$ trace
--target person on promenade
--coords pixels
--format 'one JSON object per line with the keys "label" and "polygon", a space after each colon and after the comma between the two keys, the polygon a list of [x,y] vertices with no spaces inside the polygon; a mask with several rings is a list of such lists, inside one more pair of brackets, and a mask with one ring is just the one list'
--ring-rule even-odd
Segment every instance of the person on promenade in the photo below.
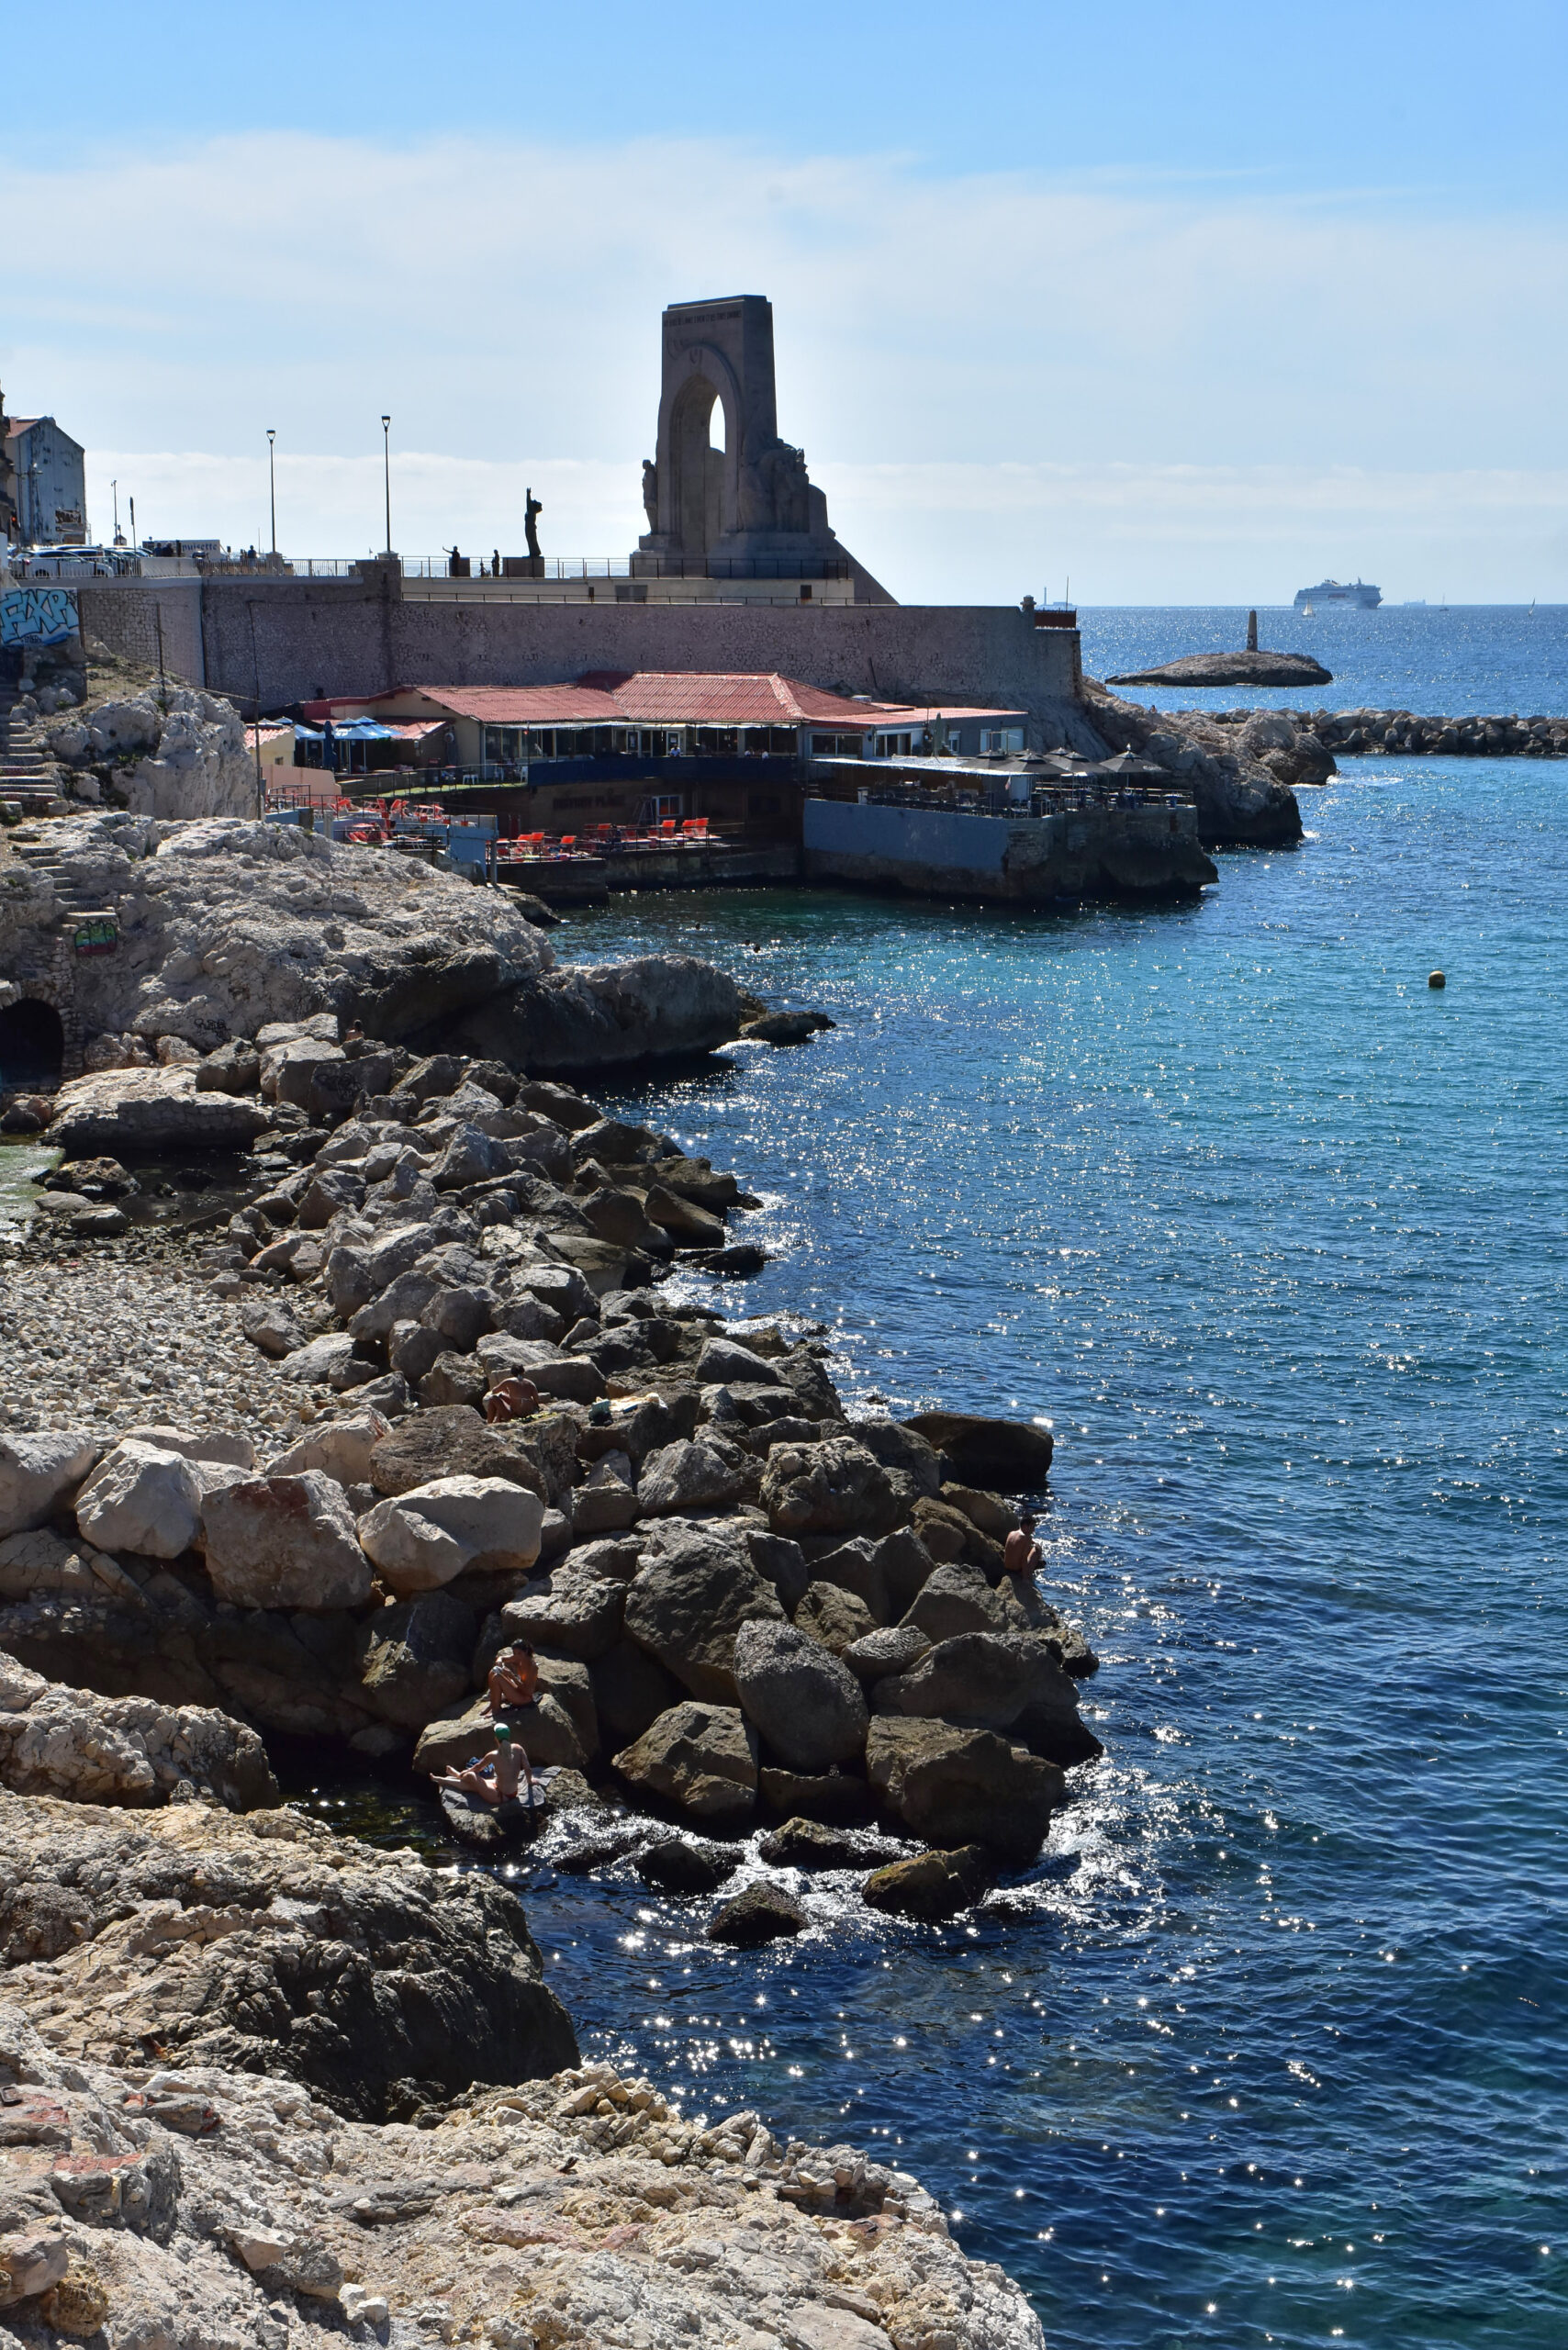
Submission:
{"label": "person on promenade", "polygon": [[525,1787],[531,1803],[532,1795],[532,1773],[526,1751],[506,1723],[495,1725],[496,1747],[462,1768],[431,1774],[432,1784],[440,1789],[459,1792],[493,1805],[518,1800]]}
{"label": "person on promenade", "polygon": [[1020,1526],[1008,1534],[1003,1548],[1003,1566],[1005,1571],[1015,1577],[1031,1579],[1044,1564],[1044,1557],[1035,1535],[1036,1518],[1032,1513],[1025,1512],[1021,1515]]}
{"label": "person on promenade", "polygon": [[488,1696],[493,1716],[534,1704],[540,1677],[534,1653],[526,1644],[515,1643],[499,1652],[490,1667],[487,1681]]}

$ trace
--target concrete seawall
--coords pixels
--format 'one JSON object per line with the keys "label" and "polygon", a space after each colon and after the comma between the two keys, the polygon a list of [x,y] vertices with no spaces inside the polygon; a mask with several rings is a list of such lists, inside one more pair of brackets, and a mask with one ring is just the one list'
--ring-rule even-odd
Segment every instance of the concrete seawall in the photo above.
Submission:
{"label": "concrete seawall", "polygon": [[807,878],[945,897],[1029,903],[1105,897],[1136,900],[1190,897],[1216,878],[1216,869],[1199,844],[1196,813],[1192,804],[1098,807],[1016,819],[950,811],[812,800],[804,807],[803,863]]}

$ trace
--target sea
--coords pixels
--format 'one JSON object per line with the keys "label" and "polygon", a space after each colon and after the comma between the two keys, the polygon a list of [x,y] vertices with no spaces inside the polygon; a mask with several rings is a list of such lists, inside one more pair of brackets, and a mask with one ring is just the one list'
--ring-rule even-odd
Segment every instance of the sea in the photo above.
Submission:
{"label": "sea", "polygon": [[[817,1888],[802,1939],[742,1956],[702,1942],[699,1911],[620,1880],[520,1879],[532,1928],[588,2053],[649,2074],[697,2114],[756,2107],[781,2134],[862,2143],[925,2182],[970,2255],[1002,2263],[1026,2287],[1054,2350],[1338,2344],[1380,2350],[1560,2350],[1568,2338],[1567,1650],[1562,1551],[1568,1508],[1568,767],[1548,760],[1359,759],[1302,802],[1306,838],[1294,849],[1226,852],[1197,904],[1028,913],[807,890],[622,897],[555,934],[570,960],[670,950],[712,957],[772,1002],[821,1008],[836,1024],[795,1051],[743,1044],[704,1068],[605,1097],[736,1171],[766,1204],[737,1222],[772,1253],[755,1281],[687,1286],[732,1313],[820,1326],[851,1405],[905,1413],[933,1402],[1047,1423],[1057,1444],[1044,1519],[1045,1591],[1088,1632],[1102,1662],[1083,1706],[1105,1748],[1003,1906],[940,1929],[867,1919],[847,1892]],[[1568,713],[1568,608],[1259,614],[1262,643],[1314,651],[1336,674],[1314,703]],[[1098,676],[1242,641],[1241,611],[1084,610],[1084,666]]]}

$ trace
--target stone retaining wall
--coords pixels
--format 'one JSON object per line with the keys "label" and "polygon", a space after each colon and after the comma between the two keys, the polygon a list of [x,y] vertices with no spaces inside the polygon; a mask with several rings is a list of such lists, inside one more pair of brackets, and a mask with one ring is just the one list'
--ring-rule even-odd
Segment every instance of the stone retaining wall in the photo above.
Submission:
{"label": "stone retaining wall", "polygon": [[546,683],[573,677],[588,669],[778,671],[820,684],[890,699],[940,696],[994,707],[1026,708],[1067,735],[1083,722],[1076,699],[1081,667],[1077,632],[1039,628],[1017,607],[817,606],[463,603],[404,597],[399,581],[370,580],[249,579],[169,583],[128,579],[83,590],[84,622],[93,635],[145,661],[153,604],[162,602],[166,663],[197,660],[197,648],[182,635],[178,658],[172,647],[171,586],[185,591],[199,613],[199,665],[187,674],[249,708],[257,689],[266,709],[323,695],[368,693],[411,682],[454,685]]}

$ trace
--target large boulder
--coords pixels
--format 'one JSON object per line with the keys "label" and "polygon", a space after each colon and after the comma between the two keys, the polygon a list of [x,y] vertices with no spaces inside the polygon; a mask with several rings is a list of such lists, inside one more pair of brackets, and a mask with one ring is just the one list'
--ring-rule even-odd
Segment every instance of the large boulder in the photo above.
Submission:
{"label": "large boulder", "polygon": [[202,1514],[207,1572],[218,1597],[241,1608],[322,1611],[360,1606],[370,1595],[370,1565],[357,1539],[352,1511],[342,1488],[318,1470],[294,1474],[242,1479],[207,1497]]}
{"label": "large boulder", "polygon": [[579,1070],[704,1053],[739,1035],[743,1016],[740,990],[733,979],[709,963],[681,956],[649,956],[624,963],[550,972],[487,1002],[460,1024],[454,1035],[469,1050],[533,1073]]}
{"label": "large boulder", "polygon": [[607,1654],[621,1639],[626,1583],[592,1573],[568,1556],[539,1587],[523,1592],[501,1609],[501,1622],[507,1641],[521,1641],[533,1649],[590,1662]]}
{"label": "large boulder", "polygon": [[1063,1768],[1099,1756],[1103,1747],[1080,1718],[1076,1691],[1047,1640],[1034,1634],[967,1631],[932,1646],[909,1671],[877,1681],[872,1700],[878,1715],[937,1718],[962,1725],[1013,1732],[1019,1741]]}
{"label": "large boulder", "polygon": [[1009,1628],[1009,1615],[1003,1593],[992,1585],[980,1568],[956,1560],[935,1568],[924,1582],[902,1621],[916,1628],[932,1642],[944,1642],[968,1632],[1002,1631]]}
{"label": "large boulder", "polygon": [[144,1696],[110,1697],[50,1682],[0,1651],[0,1783],[18,1795],[56,1796],[76,1803],[144,1807],[171,1799],[183,1786],[238,1811],[276,1805],[281,1798],[257,1732],[217,1710],[173,1706]]}
{"label": "large boulder", "polygon": [[916,1415],[906,1425],[943,1455],[961,1481],[981,1486],[993,1484],[1009,1491],[1025,1492],[1044,1486],[1051,1463],[1054,1441],[1048,1429],[1031,1423],[1019,1423],[977,1415],[931,1409]]}
{"label": "large boulder", "polygon": [[877,1628],[875,1619],[861,1598],[834,1583],[812,1582],[793,1611],[795,1625],[835,1656],[843,1656]]}
{"label": "large boulder", "polygon": [[0,1437],[0,1537],[43,1526],[56,1511],[70,1501],[104,1450],[103,1440],[83,1432],[38,1432]]}
{"label": "large boulder", "polygon": [[738,1708],[688,1701],[661,1715],[638,1740],[614,1756],[615,1769],[640,1793],[659,1798],[689,1818],[718,1828],[745,1826],[755,1809],[757,1784],[757,1737]]}
{"label": "large boulder", "polygon": [[774,1531],[795,1538],[818,1533],[881,1534],[890,1529],[899,1516],[899,1503],[887,1472],[866,1448],[849,1438],[827,1438],[813,1445],[778,1445],[770,1452],[762,1482],[761,1499]]}
{"label": "large boulder", "polygon": [[82,1535],[99,1549],[111,1553],[123,1550],[165,1559],[175,1558],[196,1542],[202,1522],[203,1485],[194,1465],[179,1453],[144,1442],[124,1440],[115,1446],[89,1476],[76,1497],[75,1513]]}
{"label": "large boulder", "polygon": [[950,1847],[979,1842],[1015,1865],[1025,1865],[1040,1850],[1053,1814],[1067,1799],[1066,1780],[1061,1769],[987,1730],[960,1729],[936,1720],[877,1717],[871,1723],[867,1743],[867,1774],[886,1812],[929,1843]]}
{"label": "large boulder", "polygon": [[508,1479],[460,1475],[439,1479],[379,1502],[359,1523],[359,1541],[385,1581],[400,1595],[436,1589],[466,1572],[525,1572],[539,1556],[544,1506],[537,1494]]}
{"label": "large boulder", "polygon": [[995,1860],[983,1845],[973,1844],[945,1852],[933,1851],[897,1861],[872,1872],[862,1886],[862,1897],[868,1906],[888,1913],[911,1917],[925,1922],[941,1922],[973,1906],[995,1882]]}
{"label": "large boulder", "polygon": [[370,1460],[368,1480],[382,1495],[398,1495],[448,1475],[507,1479],[547,1500],[554,1498],[534,1452],[538,1439],[488,1427],[477,1410],[466,1405],[454,1405],[413,1414],[375,1444]]}
{"label": "large boulder", "polygon": [[783,1610],[775,1591],[752,1564],[741,1539],[728,1532],[674,1521],[662,1530],[666,1538],[653,1550],[626,1592],[623,1620],[626,1634],[659,1661],[696,1697],[732,1707],[738,1700],[734,1668],[734,1640],[743,1624],[753,1620],[783,1621]]}
{"label": "large boulder", "polygon": [[813,1773],[860,1755],[869,1724],[865,1696],[853,1673],[826,1649],[790,1624],[754,1620],[743,1626],[734,1641],[734,1673],[743,1709],[779,1762],[801,1773]]}
{"label": "large boulder", "polygon": [[[511,2086],[577,2062],[571,2022],[550,1991],[520,1902],[487,1873],[427,1867],[408,1849],[378,1851],[286,1809],[242,1820],[203,1803],[128,1813],[38,1798],[0,1803],[0,1863],[10,1956],[31,1961],[31,2001],[55,2047],[146,2073],[154,2045],[163,2064],[297,2083],[348,2117],[383,2122],[394,2085],[414,2080],[452,2095],[479,2077]],[[169,2272],[139,2305],[131,2280],[155,2246],[128,2232],[97,2239],[114,2245],[126,2308],[167,2313],[182,2305]],[[214,2268],[215,2310],[230,2290]],[[200,2226],[211,2230],[217,2207],[207,2199]],[[188,2322],[214,2332],[211,2313]],[[235,2141],[250,2135],[236,2113]]]}
{"label": "large boulder", "polygon": [[652,1517],[725,1507],[739,1498],[744,1489],[745,1456],[724,1439],[710,1435],[698,1439],[679,1440],[647,1454],[637,1483],[637,1503],[643,1516]]}
{"label": "large boulder", "polygon": [[270,1121],[267,1107],[255,1098],[198,1089],[194,1067],[177,1066],[108,1069],[73,1080],[60,1087],[46,1139],[73,1158],[103,1152],[119,1158],[172,1150],[246,1150]]}
{"label": "large boulder", "polygon": [[390,1424],[378,1411],[366,1407],[330,1419],[318,1421],[289,1448],[268,1464],[268,1474],[295,1474],[316,1469],[346,1487],[370,1482],[373,1449],[390,1433]]}
{"label": "large boulder", "polygon": [[468,1692],[476,1625],[475,1611],[442,1591],[375,1611],[361,1628],[357,1648],[362,1701],[382,1720],[413,1731],[420,1730],[432,1716]]}

